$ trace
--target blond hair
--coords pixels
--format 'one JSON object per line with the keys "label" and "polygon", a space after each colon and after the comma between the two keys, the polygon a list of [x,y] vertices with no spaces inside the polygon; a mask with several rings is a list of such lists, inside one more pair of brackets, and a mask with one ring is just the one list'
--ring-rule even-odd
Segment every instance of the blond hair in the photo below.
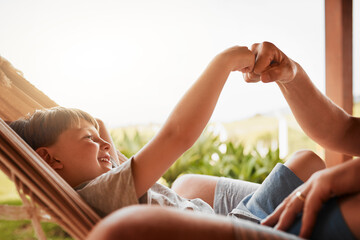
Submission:
{"label": "blond hair", "polygon": [[94,125],[97,130],[99,129],[97,121],[89,114],[81,110],[73,108],[57,107],[47,109],[37,110],[32,114],[27,116],[19,119],[10,123],[10,127],[21,137],[35,150],[41,147],[47,147],[53,145],[57,140],[60,134],[63,132],[79,123],[81,119],[83,119]]}

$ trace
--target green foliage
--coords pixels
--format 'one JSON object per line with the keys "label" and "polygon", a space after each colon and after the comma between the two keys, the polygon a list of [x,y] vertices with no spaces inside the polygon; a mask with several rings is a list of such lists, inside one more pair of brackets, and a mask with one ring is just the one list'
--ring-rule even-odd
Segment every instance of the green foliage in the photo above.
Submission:
{"label": "green foliage", "polygon": [[213,154],[221,154],[220,150],[219,150],[221,143],[218,136],[214,136],[209,133],[205,131],[199,138],[194,145],[179,158],[168,170],[163,176],[170,186],[174,182],[177,177],[183,174],[188,173],[206,174],[209,175],[221,176],[218,169],[213,168],[214,162],[212,158]]}
{"label": "green foliage", "polygon": [[[180,175],[190,173],[229,177],[229,178],[240,179],[254,182],[261,183],[277,163],[282,161],[279,157],[279,150],[267,150],[267,153],[263,156],[254,148],[249,151],[245,151],[245,146],[241,143],[234,144],[232,141],[221,142],[218,136],[209,131],[205,130],[193,146],[180,157],[168,170],[163,177],[169,187]],[[129,157],[136,153],[148,141],[148,137],[142,137],[140,133],[136,131],[132,138],[129,133],[124,132],[122,137],[115,140],[117,146],[122,153]]]}
{"label": "green foliage", "polygon": [[114,143],[119,151],[125,155],[126,157],[130,157],[132,156],[142,148],[149,140],[149,138],[144,136],[140,134],[138,130],[134,130],[136,131],[132,134],[126,131],[124,131],[121,138],[112,135],[113,140],[114,138]]}
{"label": "green foliage", "polygon": [[[282,162],[279,156],[279,149],[274,150],[269,149],[265,156],[261,156],[257,150],[255,149],[247,153],[243,144],[234,144],[231,142],[220,142],[217,136],[209,135],[207,136],[202,136],[199,141],[180,158],[176,162],[163,176],[167,181],[171,185],[174,180],[180,175],[187,173],[203,174],[207,175],[220,176],[260,183],[265,179],[277,162]],[[226,151],[220,151],[220,149],[224,149]]]}

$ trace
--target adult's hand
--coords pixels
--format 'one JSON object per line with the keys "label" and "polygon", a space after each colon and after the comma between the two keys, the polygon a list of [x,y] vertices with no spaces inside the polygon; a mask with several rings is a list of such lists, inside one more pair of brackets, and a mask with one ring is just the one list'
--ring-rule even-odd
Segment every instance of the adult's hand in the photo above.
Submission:
{"label": "adult's hand", "polygon": [[246,82],[256,82],[261,81],[265,83],[271,82],[286,83],[292,81],[295,77],[297,73],[298,68],[296,63],[285,55],[282,51],[277,48],[274,44],[267,42],[257,43],[252,45],[251,50],[256,56],[254,68],[252,72],[244,73],[243,75]]}
{"label": "adult's hand", "polygon": [[333,196],[333,193],[331,188],[333,179],[330,169],[324,169],[312,175],[309,180],[295,190],[277,207],[273,213],[263,220],[262,225],[275,226],[276,229],[286,231],[292,224],[298,214],[303,212],[302,219],[302,224],[299,237],[309,238],[316,221],[317,215],[323,204]]}

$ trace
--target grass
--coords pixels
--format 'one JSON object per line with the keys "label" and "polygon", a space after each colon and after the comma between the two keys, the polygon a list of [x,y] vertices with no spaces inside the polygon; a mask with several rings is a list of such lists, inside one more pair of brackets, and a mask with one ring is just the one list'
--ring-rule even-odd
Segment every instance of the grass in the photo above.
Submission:
{"label": "grass", "polygon": [[[29,220],[19,221],[8,221],[0,220],[0,239],[13,240],[21,240],[19,239],[28,240],[35,240],[37,239],[34,232],[31,222]],[[72,238],[58,226],[53,223],[41,223],[42,227],[46,233],[47,239],[58,240],[71,240]]]}
{"label": "grass", "polygon": [[[31,223],[29,220],[15,221],[0,220],[0,240],[33,240],[37,239]],[[22,205],[22,203],[14,185],[3,172],[0,171],[0,205]],[[44,231],[48,239],[57,240],[71,240],[72,238],[64,231],[57,225],[53,223],[46,222],[41,224]]]}

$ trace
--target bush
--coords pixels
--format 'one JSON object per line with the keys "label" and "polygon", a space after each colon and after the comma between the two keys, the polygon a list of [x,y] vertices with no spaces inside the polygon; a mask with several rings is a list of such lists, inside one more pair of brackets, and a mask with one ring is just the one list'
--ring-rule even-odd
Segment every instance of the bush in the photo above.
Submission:
{"label": "bush", "polygon": [[126,131],[124,131],[121,138],[117,137],[113,134],[112,135],[113,140],[115,145],[117,149],[127,157],[129,158],[139,151],[149,140],[151,138],[141,135],[140,132],[137,130],[131,134]]}
{"label": "bush", "polygon": [[[254,146],[250,151],[246,152],[243,143],[235,144],[230,141],[222,142],[217,135],[209,131],[205,130],[193,146],[180,157],[168,170],[163,177],[169,187],[180,175],[189,173],[210,175],[217,176],[221,176],[249,181],[259,183],[263,181],[277,163],[282,161],[279,156],[279,149],[269,149],[266,154],[262,156]],[[136,131],[132,138],[125,131],[121,140],[116,138],[115,142],[120,151],[129,157],[136,153],[148,141],[148,137],[142,137],[140,133]]]}

